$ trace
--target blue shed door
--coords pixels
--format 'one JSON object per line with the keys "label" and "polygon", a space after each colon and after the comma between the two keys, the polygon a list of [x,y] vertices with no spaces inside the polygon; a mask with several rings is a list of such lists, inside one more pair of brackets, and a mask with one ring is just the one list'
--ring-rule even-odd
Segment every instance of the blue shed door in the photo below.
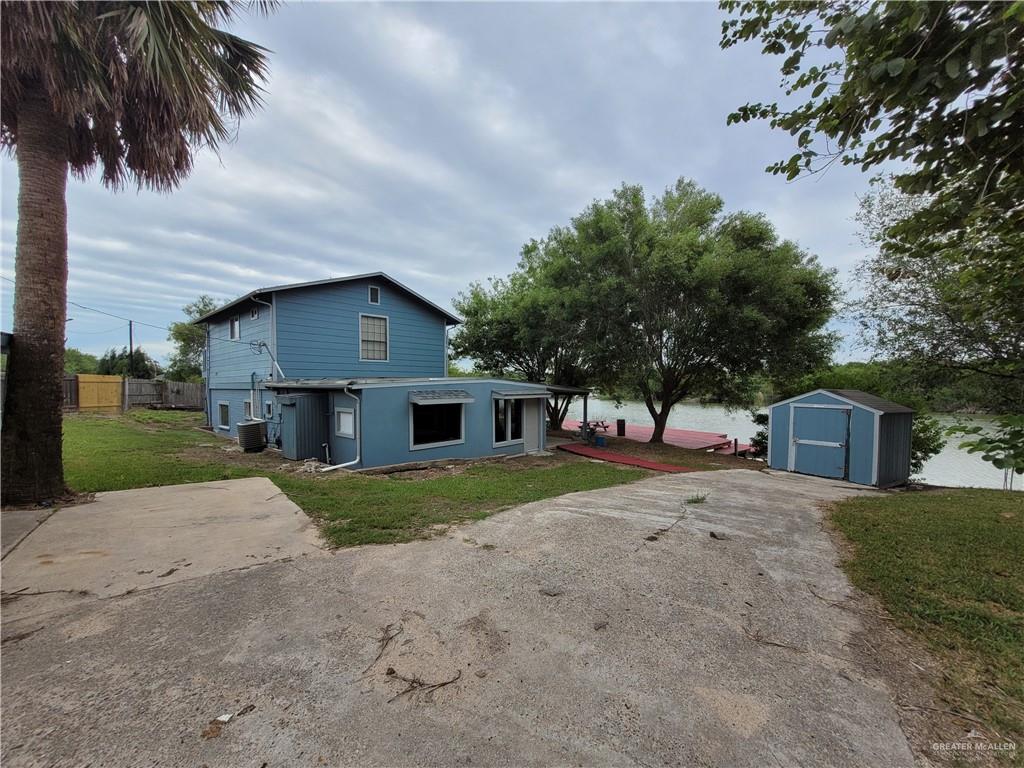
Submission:
{"label": "blue shed door", "polygon": [[834,478],[845,478],[847,473],[847,459],[850,410],[834,408],[815,408],[795,406],[792,410],[793,443],[790,469],[803,474]]}

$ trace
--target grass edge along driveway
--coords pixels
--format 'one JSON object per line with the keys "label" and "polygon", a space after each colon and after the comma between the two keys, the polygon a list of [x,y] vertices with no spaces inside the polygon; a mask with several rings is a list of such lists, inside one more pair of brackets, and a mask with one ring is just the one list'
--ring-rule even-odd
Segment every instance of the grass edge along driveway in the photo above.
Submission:
{"label": "grass edge along driveway", "polygon": [[513,461],[479,463],[459,472],[417,480],[342,472],[314,475],[272,469],[288,460],[226,453],[221,438],[195,429],[203,420],[202,414],[161,411],[134,411],[118,418],[67,414],[64,420],[64,450],[65,482],[77,492],[96,492],[266,475],[297,504],[319,523],[325,539],[334,546],[403,542],[432,535],[437,526],[478,519],[516,505],[573,492],[613,486],[650,476],[645,470],[579,460],[565,456],[552,457],[549,463],[520,467]]}
{"label": "grass edge along driveway", "polygon": [[853,555],[842,564],[855,586],[879,598],[900,627],[922,641],[943,662],[944,678],[934,682],[943,697],[990,726],[990,736],[1017,742],[1017,755],[1003,755],[1004,760],[1024,762],[1024,632],[1024,493],[976,489],[940,489],[843,500],[832,507],[831,521],[853,545]]}

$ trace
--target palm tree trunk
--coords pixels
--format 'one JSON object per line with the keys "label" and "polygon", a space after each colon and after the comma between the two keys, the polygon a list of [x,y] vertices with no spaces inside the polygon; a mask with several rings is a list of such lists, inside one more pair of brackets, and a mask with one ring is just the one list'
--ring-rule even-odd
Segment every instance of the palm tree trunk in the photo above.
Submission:
{"label": "palm tree trunk", "polygon": [[64,491],[62,460],[62,385],[66,314],[67,244],[66,186],[68,171],[68,127],[58,119],[40,89],[28,90],[17,108],[17,161],[19,176],[18,216],[15,265],[16,272],[13,335],[8,362],[7,385],[2,431],[2,503],[38,502],[60,496]]}

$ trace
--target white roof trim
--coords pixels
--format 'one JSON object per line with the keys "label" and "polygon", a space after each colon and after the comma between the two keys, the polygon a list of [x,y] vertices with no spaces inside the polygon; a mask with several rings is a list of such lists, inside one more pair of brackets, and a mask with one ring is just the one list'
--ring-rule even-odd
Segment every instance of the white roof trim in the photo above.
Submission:
{"label": "white roof trim", "polygon": [[789,404],[806,397],[818,394],[822,394],[848,404],[852,406],[866,410],[874,414],[879,415],[884,412],[849,399],[823,388],[818,389],[771,404],[768,408],[771,409],[783,405]]}

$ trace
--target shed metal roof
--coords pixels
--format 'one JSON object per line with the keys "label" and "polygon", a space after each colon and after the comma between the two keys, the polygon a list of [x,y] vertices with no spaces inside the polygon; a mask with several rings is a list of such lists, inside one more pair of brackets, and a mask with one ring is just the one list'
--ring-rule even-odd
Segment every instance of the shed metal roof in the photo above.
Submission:
{"label": "shed metal roof", "polygon": [[193,321],[193,324],[201,324],[241,303],[263,294],[349,282],[364,279],[376,279],[385,280],[411,296],[444,316],[448,325],[456,325],[462,322],[461,318],[446,310],[385,273],[380,271],[343,277],[330,278],[321,280],[259,288],[239,297]]}
{"label": "shed metal roof", "polygon": [[859,390],[847,389],[826,389],[825,391],[846,399],[855,403],[882,413],[914,413],[913,409],[885,399]]}

